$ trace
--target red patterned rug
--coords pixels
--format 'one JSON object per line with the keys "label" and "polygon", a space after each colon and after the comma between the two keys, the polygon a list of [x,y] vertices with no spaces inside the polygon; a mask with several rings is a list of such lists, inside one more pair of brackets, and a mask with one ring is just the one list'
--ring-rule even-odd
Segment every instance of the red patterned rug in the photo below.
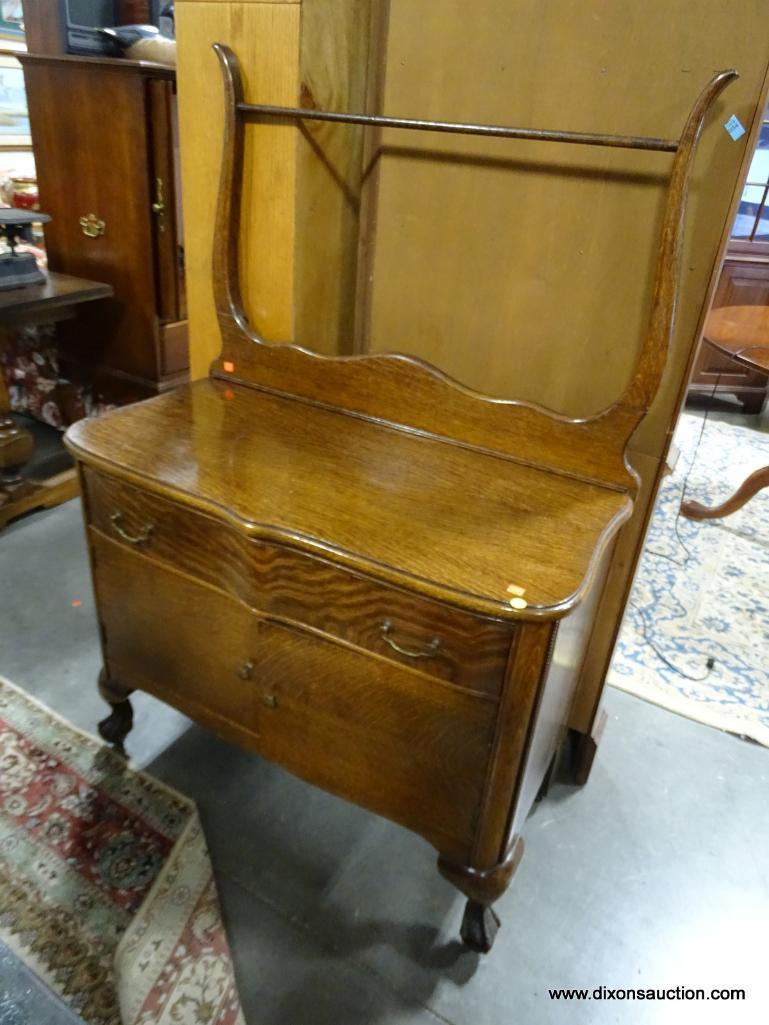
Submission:
{"label": "red patterned rug", "polygon": [[130,769],[122,758],[70,725],[0,677],[0,940],[89,1025],[244,1025],[210,863],[194,803],[145,774]]}

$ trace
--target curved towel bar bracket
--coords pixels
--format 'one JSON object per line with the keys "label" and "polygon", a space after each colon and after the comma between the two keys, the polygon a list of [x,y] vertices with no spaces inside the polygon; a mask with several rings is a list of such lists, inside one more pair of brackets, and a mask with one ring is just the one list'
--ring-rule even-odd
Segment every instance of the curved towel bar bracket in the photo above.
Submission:
{"label": "curved towel bar bracket", "polygon": [[[626,445],[654,399],[660,384],[675,323],[686,206],[696,147],[706,116],[720,93],[738,74],[730,69],[713,76],[694,103],[678,141],[638,136],[621,136],[385,117],[246,103],[238,60],[228,46],[213,44],[223,75],[225,95],[225,128],[213,255],[215,305],[222,339],[222,354],[212,365],[212,374],[288,395],[496,451],[504,456],[634,493],[637,479],[625,460]],[[647,330],[631,380],[617,401],[594,416],[576,421],[529,403],[490,398],[470,390],[419,358],[395,353],[325,356],[291,343],[269,344],[248,322],[240,295],[239,236],[243,175],[244,134],[246,123],[263,119],[300,122],[306,120],[410,130],[667,152],[673,154]]]}

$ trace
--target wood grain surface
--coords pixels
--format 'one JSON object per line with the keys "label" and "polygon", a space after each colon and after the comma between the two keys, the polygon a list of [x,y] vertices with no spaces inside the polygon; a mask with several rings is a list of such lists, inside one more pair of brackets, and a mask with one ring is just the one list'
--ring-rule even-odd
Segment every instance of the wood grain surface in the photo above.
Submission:
{"label": "wood grain surface", "polygon": [[[322,636],[257,615],[241,603],[92,532],[95,579],[111,675],[145,687],[225,736],[233,737],[300,776],[418,831],[439,847],[466,848],[474,826],[492,734],[496,704],[434,683],[424,687],[408,670],[338,644]],[[240,671],[246,663],[253,667],[245,680]]]}
{"label": "wood grain surface", "polygon": [[57,320],[57,311],[63,311],[64,315],[71,313],[78,304],[110,297],[114,291],[109,284],[54,272],[48,272],[44,283],[16,289],[0,290],[0,322],[10,322],[22,319],[29,321],[31,315],[40,314],[43,320],[52,321]]}
{"label": "wood grain surface", "polygon": [[[514,619],[560,616],[578,601],[589,584],[596,559],[630,511],[630,499],[621,492],[390,426],[224,382],[200,381],[157,398],[73,426],[66,435],[75,456],[159,493],[222,516],[248,535],[281,543],[308,553],[332,558],[340,565],[472,612]],[[511,586],[522,589],[528,606],[521,611],[510,607]]]}
{"label": "wood grain surface", "polygon": [[704,338],[719,350],[742,365],[769,375],[769,306],[731,306],[712,310],[705,325]]}
{"label": "wood grain surface", "polygon": [[[113,541],[132,547],[162,564],[176,568],[231,595],[252,608],[299,623],[303,623],[423,673],[490,696],[499,694],[513,631],[509,624],[468,615],[436,602],[430,602],[344,570],[327,561],[248,537],[220,518],[197,513],[184,506],[86,469],[84,473],[84,496],[91,525]],[[391,623],[392,638],[398,645],[417,652],[429,651],[434,638],[440,641],[439,649],[428,657],[412,658],[399,652],[386,642],[383,624]],[[129,542],[125,536],[147,540]]]}

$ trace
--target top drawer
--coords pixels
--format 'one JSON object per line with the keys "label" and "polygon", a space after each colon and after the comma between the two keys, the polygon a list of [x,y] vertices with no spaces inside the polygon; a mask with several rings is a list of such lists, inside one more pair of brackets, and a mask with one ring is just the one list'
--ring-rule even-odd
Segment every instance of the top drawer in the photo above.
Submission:
{"label": "top drawer", "polygon": [[222,521],[84,467],[85,494],[89,523],[112,539],[229,592],[256,609],[305,624],[414,669],[477,692],[498,696],[514,629],[512,625],[472,615],[377,582],[283,546],[248,538]]}

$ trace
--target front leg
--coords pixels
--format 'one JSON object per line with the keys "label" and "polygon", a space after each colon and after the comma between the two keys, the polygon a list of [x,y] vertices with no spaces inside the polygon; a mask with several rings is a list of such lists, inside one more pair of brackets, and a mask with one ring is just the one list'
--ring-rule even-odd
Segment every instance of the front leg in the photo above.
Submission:
{"label": "front leg", "polygon": [[99,672],[98,689],[102,698],[110,704],[112,710],[110,715],[98,723],[98,731],[101,737],[119,753],[125,756],[124,742],[133,725],[133,708],[128,698],[132,691],[109,677],[105,667]]}
{"label": "front leg", "polygon": [[489,869],[482,870],[467,866],[456,866],[439,856],[438,863],[439,872],[468,897],[460,933],[463,943],[471,950],[481,953],[489,953],[500,925],[500,920],[491,906],[507,889],[523,853],[523,839],[516,836],[504,861]]}

